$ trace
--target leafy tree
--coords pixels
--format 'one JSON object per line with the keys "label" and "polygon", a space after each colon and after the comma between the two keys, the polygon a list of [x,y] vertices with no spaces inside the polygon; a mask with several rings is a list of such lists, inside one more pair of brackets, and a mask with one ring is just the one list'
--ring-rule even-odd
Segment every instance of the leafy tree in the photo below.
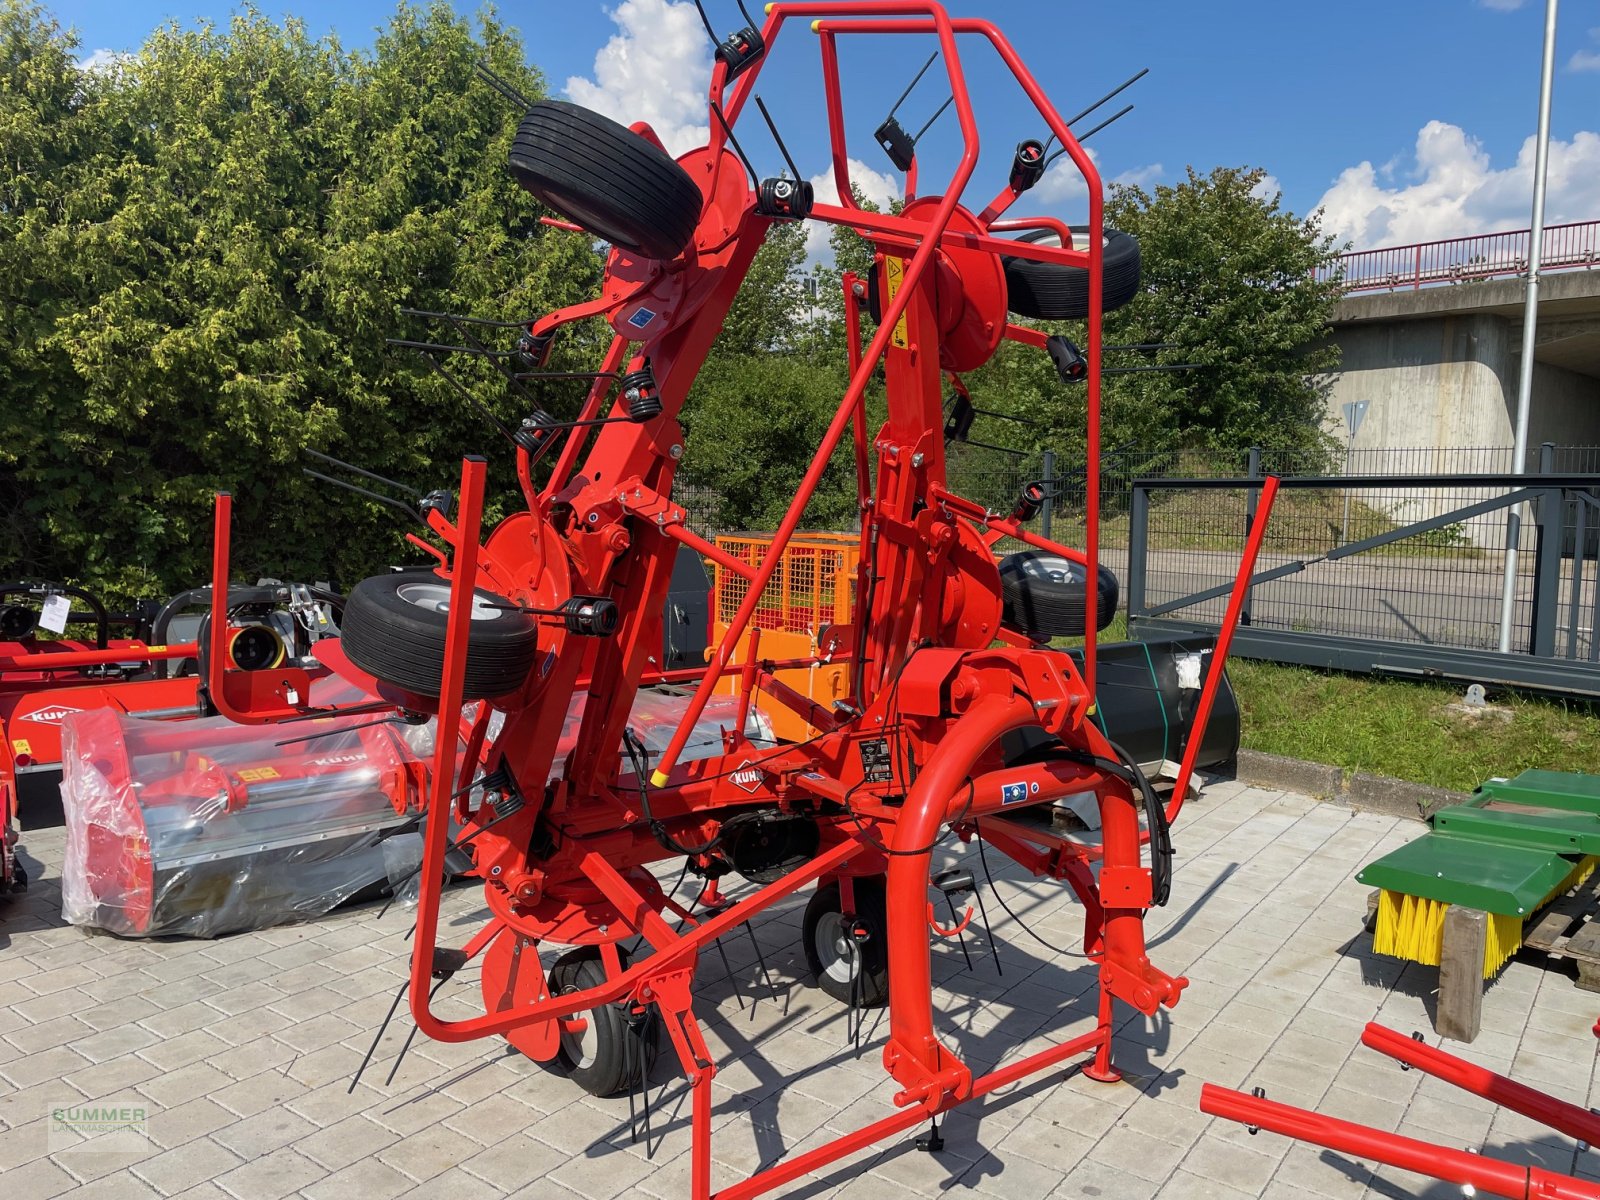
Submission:
{"label": "leafy tree", "polygon": [[[1338,294],[1338,284],[1315,279],[1315,270],[1334,259],[1338,250],[1321,229],[1319,214],[1301,219],[1283,210],[1278,197],[1258,194],[1264,171],[1220,167],[1203,176],[1191,168],[1184,182],[1148,193],[1137,187],[1114,187],[1106,205],[1106,224],[1140,238],[1143,286],[1135,299],[1105,319],[1104,343],[1113,346],[1158,346],[1149,352],[1109,350],[1106,368],[1187,367],[1181,370],[1143,370],[1107,375],[1103,381],[1104,443],[1109,447],[1129,444],[1144,452],[1192,447],[1239,449],[1253,445],[1314,452],[1325,448],[1325,378],[1337,367],[1338,349],[1326,340],[1327,323]],[[975,379],[1003,407],[1031,419],[1034,432],[995,430],[996,438],[1032,449],[1063,449],[1081,441],[1084,424],[1084,388],[1064,389],[1045,355],[1010,345]],[[1083,344],[1083,325],[1040,323]]]}
{"label": "leafy tree", "polygon": [[[389,336],[460,338],[401,316],[403,306],[509,318],[542,312],[590,293],[599,273],[591,242],[539,226],[540,208],[508,175],[505,156],[519,114],[473,72],[480,57],[532,98],[544,91],[515,37],[486,12],[475,28],[443,3],[399,9],[370,53],[356,54],[248,10],[226,27],[162,28],[113,72],[84,72],[72,64],[76,43],[36,9],[5,0],[0,25],[6,75],[0,82],[5,157],[24,164],[0,209],[0,310],[8,324],[0,378],[23,401],[0,410],[0,488],[17,498],[4,570],[83,580],[123,597],[184,587],[206,577],[212,490],[235,492],[238,571],[352,580],[410,552],[394,517],[371,503],[313,485],[299,474],[301,447],[317,448],[419,485],[450,484],[462,450],[487,449],[496,433],[444,380],[384,344]],[[503,381],[482,371],[471,384],[475,396],[514,420]],[[512,486],[503,452],[493,482],[501,493]],[[588,357],[581,334],[561,352]]]}

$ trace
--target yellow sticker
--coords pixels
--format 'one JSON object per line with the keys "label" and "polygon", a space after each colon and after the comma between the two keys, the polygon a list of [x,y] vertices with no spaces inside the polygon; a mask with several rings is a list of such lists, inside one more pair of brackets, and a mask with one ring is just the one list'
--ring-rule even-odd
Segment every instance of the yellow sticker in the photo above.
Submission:
{"label": "yellow sticker", "polygon": [[[887,295],[884,302],[886,307],[892,303],[902,284],[905,272],[905,261],[897,257],[885,256],[884,263]],[[891,341],[894,346],[901,349],[907,349],[909,345],[906,314],[902,311],[892,333]]]}
{"label": "yellow sticker", "polygon": [[31,754],[31,745],[29,741],[25,739],[14,739],[12,743],[13,750],[15,754]]}
{"label": "yellow sticker", "polygon": [[157,653],[165,653],[168,649],[168,645],[151,645],[146,647],[148,652]]}
{"label": "yellow sticker", "polygon": [[279,774],[274,768],[268,767],[242,769],[238,774],[241,781],[252,782],[278,778]]}

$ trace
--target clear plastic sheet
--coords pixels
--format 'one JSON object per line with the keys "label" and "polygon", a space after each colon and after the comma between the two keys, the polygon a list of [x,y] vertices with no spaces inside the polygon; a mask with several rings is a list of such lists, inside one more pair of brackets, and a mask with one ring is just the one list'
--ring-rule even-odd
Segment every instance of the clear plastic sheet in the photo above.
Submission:
{"label": "clear plastic sheet", "polygon": [[[645,747],[650,767],[658,761],[687,710],[692,695],[684,690],[645,690],[638,693],[627,723]],[[677,761],[682,764],[724,754],[723,731],[732,731],[738,724],[739,700],[735,695],[712,695]],[[549,776],[552,781],[561,776],[575,743],[589,693],[577,692],[570,703]],[[760,744],[772,744],[772,730],[763,714],[752,703],[744,732],[746,737]],[[633,767],[625,752],[619,755],[619,774],[632,779]]]}
{"label": "clear plastic sheet", "polygon": [[[179,722],[150,721],[106,710],[70,714],[63,722],[63,797],[68,845],[61,879],[64,916],[71,923],[124,935],[206,937],[315,918],[364,893],[415,883],[421,844],[414,817],[400,811],[409,800],[414,815],[433,751],[435,725],[372,724],[371,714],[339,719],[319,730],[316,723],[240,727],[221,717]],[[688,706],[686,692],[639,692],[629,723],[655,763]],[[724,732],[737,724],[739,703],[733,696],[715,696],[696,724],[680,762],[721,755]],[[571,701],[550,777],[560,776],[577,738],[587,694],[578,692]],[[766,743],[771,733],[753,705],[745,734]],[[315,702],[349,701],[354,696],[329,692]],[[487,731],[492,742],[504,721],[496,712]],[[618,773],[632,778],[632,764],[620,757]]]}
{"label": "clear plastic sheet", "polygon": [[395,725],[370,725],[371,716],[339,719],[333,727],[368,725],[285,745],[278,743],[319,731],[314,725],[238,726],[221,717],[181,722],[148,721],[102,710],[73,714],[63,721],[63,792],[67,839],[62,885],[64,915],[68,922],[128,936],[212,936],[314,918],[369,889],[375,892],[410,869],[414,855],[385,852],[384,841],[414,824],[395,805],[415,793],[420,757]]}

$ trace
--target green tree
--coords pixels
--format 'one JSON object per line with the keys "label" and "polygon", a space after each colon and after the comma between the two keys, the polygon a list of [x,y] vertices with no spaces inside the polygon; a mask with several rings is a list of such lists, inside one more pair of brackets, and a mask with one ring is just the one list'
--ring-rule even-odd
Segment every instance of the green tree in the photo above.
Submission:
{"label": "green tree", "polygon": [[[1104,445],[1130,445],[1144,452],[1195,447],[1232,451],[1253,445],[1314,453],[1325,449],[1325,379],[1337,366],[1337,349],[1325,337],[1339,285],[1314,276],[1338,254],[1332,239],[1323,234],[1318,214],[1303,219],[1283,210],[1278,197],[1260,194],[1260,169],[1218,168],[1204,176],[1190,169],[1184,182],[1147,192],[1137,187],[1114,187],[1106,205],[1106,224],[1139,237],[1143,287],[1130,303],[1106,316],[1103,342],[1115,346],[1160,346],[1151,352],[1109,351],[1103,364],[1108,368],[1193,367],[1189,370],[1137,370],[1103,378]],[[1068,450],[1084,436],[1084,388],[1061,385],[1046,355],[1009,345],[974,380],[998,406],[1031,419],[1033,430],[993,430],[996,439],[1030,449]],[[1083,344],[1082,324],[1039,324]]]}
{"label": "green tree", "polygon": [[[207,576],[211,492],[220,487],[235,493],[238,571],[352,580],[410,552],[401,522],[374,504],[309,483],[298,471],[302,447],[317,448],[424,487],[451,484],[463,450],[489,449],[499,436],[444,380],[384,343],[389,336],[460,338],[401,316],[404,306],[508,318],[540,313],[591,293],[600,267],[589,240],[540,227],[540,207],[509,178],[505,156],[519,113],[474,74],[480,57],[532,98],[544,91],[516,39],[487,11],[473,25],[442,4],[400,8],[369,53],[355,54],[247,9],[226,27],[163,28],[112,72],[84,72],[71,63],[77,45],[37,9],[8,0],[0,11],[0,45],[8,46],[0,92],[5,158],[25,164],[1,212],[0,308],[9,324],[0,366],[11,402],[0,413],[0,487],[18,497],[19,535],[0,548],[5,570],[87,581],[121,597],[185,587]],[[501,378],[482,370],[468,378],[473,395],[511,421],[522,415]],[[506,454],[497,454],[496,495],[511,488]],[[575,360],[589,350],[581,335],[561,350]]]}

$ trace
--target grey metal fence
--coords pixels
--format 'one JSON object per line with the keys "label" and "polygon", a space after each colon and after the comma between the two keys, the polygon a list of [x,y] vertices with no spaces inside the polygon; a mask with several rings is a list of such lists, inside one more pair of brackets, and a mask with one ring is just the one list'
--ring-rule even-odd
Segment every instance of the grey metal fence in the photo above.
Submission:
{"label": "grey metal fence", "polygon": [[[1600,695],[1600,640],[1596,636],[1600,541],[1600,453],[1593,448],[1541,446],[1531,475],[1509,474],[1509,450],[1386,452],[1370,456],[1391,470],[1284,477],[1245,610],[1237,651],[1247,656],[1324,666],[1524,685],[1575,694]],[[1143,637],[1215,627],[1220,620],[1259,491],[1250,481],[1272,470],[1260,454],[1241,477],[1143,478],[1131,486],[1127,586],[1130,629]],[[1498,654],[1507,546],[1517,539],[1511,655]],[[1404,470],[1408,463],[1446,464],[1454,470]]]}

